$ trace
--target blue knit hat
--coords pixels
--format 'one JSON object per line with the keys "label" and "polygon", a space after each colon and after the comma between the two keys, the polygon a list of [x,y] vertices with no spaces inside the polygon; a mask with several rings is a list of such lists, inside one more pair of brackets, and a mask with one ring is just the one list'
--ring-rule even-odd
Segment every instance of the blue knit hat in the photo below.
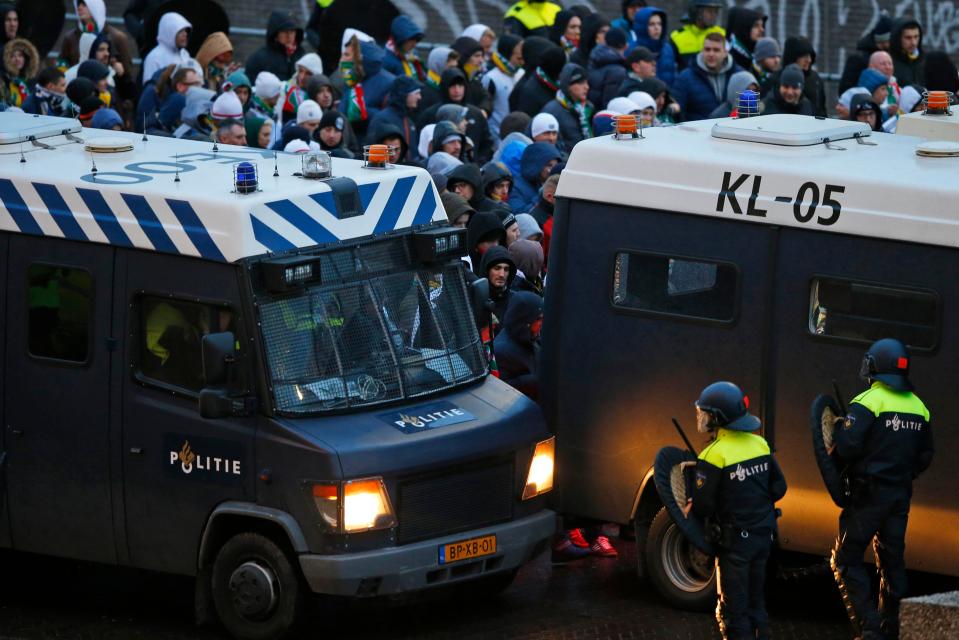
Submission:
{"label": "blue knit hat", "polygon": [[864,88],[871,93],[880,87],[888,84],[888,80],[882,73],[875,69],[869,68],[865,68],[861,73],[858,80],[858,85]]}

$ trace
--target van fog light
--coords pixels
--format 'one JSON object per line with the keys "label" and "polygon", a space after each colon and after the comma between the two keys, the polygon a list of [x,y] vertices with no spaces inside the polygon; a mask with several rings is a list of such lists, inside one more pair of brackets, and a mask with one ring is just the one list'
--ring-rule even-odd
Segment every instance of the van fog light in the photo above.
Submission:
{"label": "van fog light", "polygon": [[522,497],[523,501],[532,498],[552,490],[553,486],[555,447],[555,436],[540,442],[536,445],[529,469],[526,483]]}

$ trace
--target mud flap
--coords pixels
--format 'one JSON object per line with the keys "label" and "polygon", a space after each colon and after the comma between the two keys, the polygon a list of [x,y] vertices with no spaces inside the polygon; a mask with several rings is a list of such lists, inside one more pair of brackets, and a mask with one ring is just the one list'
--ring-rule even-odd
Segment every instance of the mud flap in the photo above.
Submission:
{"label": "mud flap", "polygon": [[848,492],[842,474],[842,464],[838,456],[834,451],[831,456],[828,449],[833,446],[837,419],[842,418],[838,404],[830,395],[819,395],[814,401],[811,408],[810,423],[814,456],[825,485],[834,503],[841,508],[845,507],[849,498]]}
{"label": "mud flap", "polygon": [[673,521],[689,542],[705,554],[712,556],[717,552],[716,546],[707,540],[705,522],[691,513],[687,516],[682,513],[688,497],[692,497],[696,459],[694,455],[688,451],[674,447],[665,447],[657,454],[654,465],[654,480],[657,492]]}

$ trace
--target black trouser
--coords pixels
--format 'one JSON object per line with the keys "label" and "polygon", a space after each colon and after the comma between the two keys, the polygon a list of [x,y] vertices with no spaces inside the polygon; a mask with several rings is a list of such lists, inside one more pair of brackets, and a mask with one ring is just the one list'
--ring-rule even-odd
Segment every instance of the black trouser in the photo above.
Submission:
{"label": "black trouser", "polygon": [[[854,494],[852,501],[841,513],[839,537],[832,555],[831,565],[851,622],[863,634],[863,638],[897,637],[899,603],[907,590],[907,579],[904,561],[905,539],[912,487],[872,483]],[[863,562],[863,556],[871,541],[881,579],[878,607],[872,598],[870,574]]]}
{"label": "black trouser", "polygon": [[721,633],[727,640],[738,640],[747,638],[751,640],[769,638],[769,622],[765,606],[765,583],[767,562],[770,552],[772,537],[770,532],[749,532],[735,531],[728,539],[728,545],[724,546],[717,557],[719,596],[716,614]]}

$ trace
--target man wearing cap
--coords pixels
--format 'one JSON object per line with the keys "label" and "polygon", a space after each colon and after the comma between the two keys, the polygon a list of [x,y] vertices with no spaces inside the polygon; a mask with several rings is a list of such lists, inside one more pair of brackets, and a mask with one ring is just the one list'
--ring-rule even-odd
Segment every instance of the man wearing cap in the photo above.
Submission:
{"label": "man wearing cap", "polygon": [[801,68],[794,64],[789,64],[780,75],[778,84],[764,101],[764,115],[783,113],[813,116],[813,110],[811,102],[803,95],[804,75]]}
{"label": "man wearing cap", "polygon": [[645,47],[639,46],[630,51],[626,57],[626,61],[628,69],[626,77],[621,84],[617,92],[618,96],[627,96],[634,91],[641,90],[641,83],[645,80],[656,77],[657,69],[657,55]]}
{"label": "man wearing cap", "polygon": [[346,122],[345,118],[340,112],[331,109],[324,112],[318,129],[314,136],[320,143],[321,149],[329,153],[334,157],[352,159],[355,157],[344,143]]}
{"label": "man wearing cap", "polygon": [[724,37],[718,33],[710,33],[705,37],[701,51],[685,70],[681,72],[674,87],[674,96],[683,110],[686,120],[699,120],[708,118],[726,97],[727,86],[732,75],[741,70],[727,54]]}
{"label": "man wearing cap", "polygon": [[782,54],[778,42],[769,36],[758,39],[753,51],[753,58],[755,62],[756,77],[760,85],[762,95],[765,96],[772,88],[771,78],[781,70],[782,64]]}
{"label": "man wearing cap", "polygon": [[554,99],[543,108],[544,112],[553,115],[559,123],[561,148],[565,152],[571,151],[575,143],[593,137],[592,120],[595,106],[588,100],[589,84],[587,75],[583,67],[570,63],[565,66],[560,76],[560,87]]}
{"label": "man wearing cap", "polygon": [[787,492],[786,482],[766,440],[758,433],[762,426],[760,420],[749,412],[749,398],[732,382],[720,381],[706,386],[695,403],[697,430],[715,437],[701,452],[696,463],[692,495],[684,510],[709,522],[714,544],[718,547],[716,562],[719,599],[715,615],[723,638],[730,640],[763,640],[771,637],[764,598],[767,562],[777,526],[775,505]]}
{"label": "man wearing cap", "polygon": [[239,99],[233,91],[225,91],[214,100],[211,110],[211,116],[213,120],[214,127],[214,131],[218,132],[222,122],[227,121],[241,121],[244,117],[243,109]]}
{"label": "man wearing cap", "polygon": [[314,137],[315,131],[319,128],[322,116],[322,111],[318,104],[312,100],[305,100],[299,107],[296,113],[296,125],[304,128]]}
{"label": "man wearing cap", "polygon": [[888,113],[886,105],[889,97],[889,91],[886,76],[881,72],[875,69],[867,68],[861,72],[858,84],[858,86],[868,91],[873,101],[882,109],[884,114]]}
{"label": "man wearing cap", "polygon": [[595,46],[590,54],[588,64],[588,72],[589,86],[588,99],[596,106],[602,108],[612,99],[617,96],[620,87],[627,77],[627,62],[625,55],[628,45],[626,32],[617,28],[612,28],[606,33],[605,44],[599,44]]}
{"label": "man wearing cap", "polygon": [[422,87],[414,78],[404,75],[399,75],[393,81],[389,96],[389,104],[371,119],[369,131],[380,129],[384,124],[388,123],[401,131],[407,148],[407,155],[403,160],[412,162],[419,161],[419,156],[417,144],[419,137],[413,115],[416,111],[422,97]]}
{"label": "man wearing cap", "polygon": [[262,71],[256,77],[254,84],[254,94],[251,100],[251,105],[247,113],[247,117],[258,117],[274,122],[271,145],[280,138],[280,128],[278,122],[278,116],[276,107],[281,96],[281,82],[276,75],[268,71]]}
{"label": "man wearing cap", "polygon": [[558,141],[559,135],[559,124],[556,118],[552,115],[548,113],[539,113],[532,121],[530,127],[531,138],[535,142],[544,142],[555,145]]}
{"label": "man wearing cap", "polygon": [[322,61],[316,53],[309,53],[297,60],[295,64],[296,73],[293,78],[284,83],[281,115],[283,122],[293,119],[300,105],[306,100],[312,98],[307,91],[308,84],[313,77],[322,75],[323,71]]}
{"label": "man wearing cap", "polygon": [[673,31],[670,35],[671,42],[677,55],[677,64],[679,69],[684,69],[694,64],[697,55],[703,49],[705,37],[713,33],[718,33],[725,43],[726,31],[718,25],[719,13],[723,5],[716,0],[689,0],[688,8],[683,27]]}
{"label": "man wearing cap", "polygon": [[870,55],[877,51],[889,52],[891,36],[892,20],[888,12],[883,10],[873,28],[860,38],[855,50],[846,59],[838,89],[840,95],[857,84],[859,75],[863,69],[867,67]]}
{"label": "man wearing cap", "polygon": [[[864,355],[859,374],[870,387],[850,402],[847,416],[836,424],[835,451],[846,466],[849,496],[840,516],[837,542],[831,558],[831,565],[853,627],[863,640],[898,638],[898,608],[908,586],[904,561],[905,537],[914,480],[931,465],[934,450],[929,411],[915,393],[908,377],[912,357],[898,339],[886,338],[874,342]],[[862,558],[870,546],[875,552],[877,568],[881,574],[879,610],[871,596],[871,578]]]}

